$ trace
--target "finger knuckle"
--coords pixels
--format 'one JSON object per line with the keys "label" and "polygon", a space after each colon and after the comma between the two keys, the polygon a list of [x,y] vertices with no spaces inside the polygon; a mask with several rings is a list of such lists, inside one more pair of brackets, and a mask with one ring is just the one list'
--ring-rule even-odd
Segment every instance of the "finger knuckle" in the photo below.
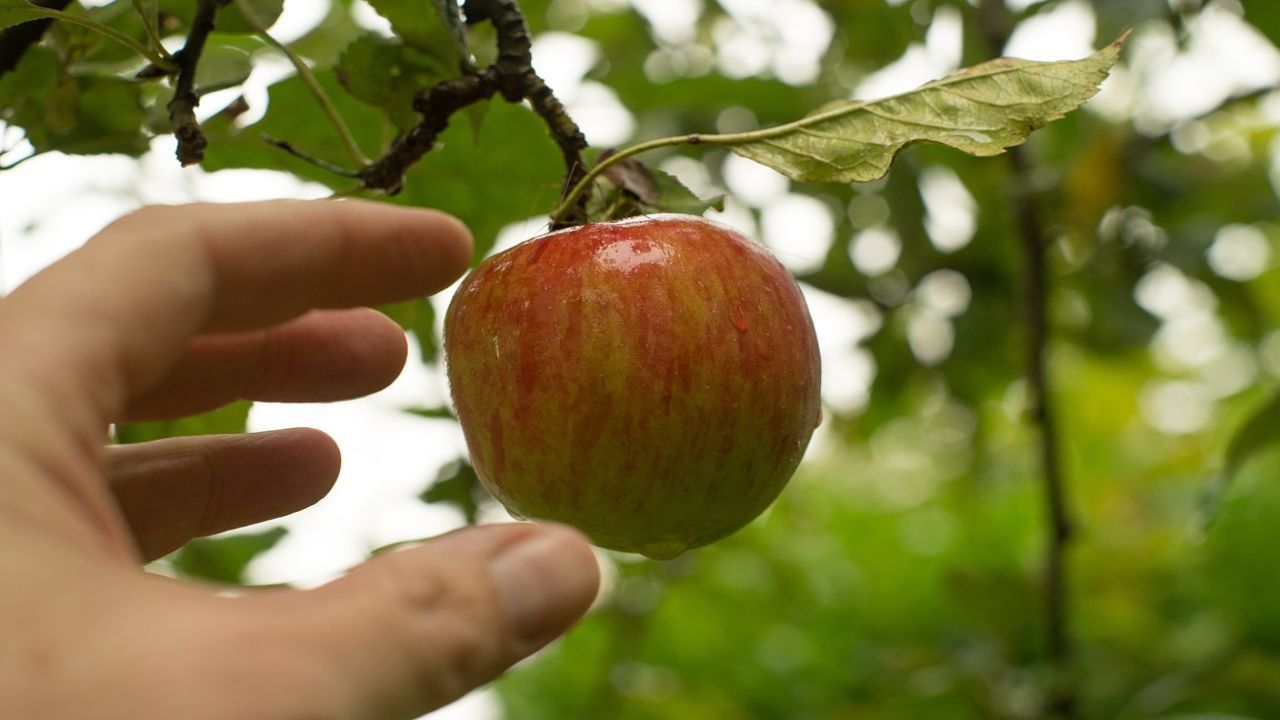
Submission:
{"label": "finger knuckle", "polygon": [[436,573],[424,574],[419,567],[396,563],[383,574],[381,591],[393,607],[391,620],[407,654],[421,671],[423,679],[438,687],[442,695],[459,697],[476,685],[489,680],[505,667],[506,649],[503,630],[491,588],[474,569],[452,566],[438,567]]}
{"label": "finger knuckle", "polygon": [[437,574],[424,571],[398,559],[393,555],[387,558],[378,572],[374,574],[374,585],[385,605],[391,608],[394,615],[398,617],[416,617],[433,612],[438,609],[445,595],[445,588]]}

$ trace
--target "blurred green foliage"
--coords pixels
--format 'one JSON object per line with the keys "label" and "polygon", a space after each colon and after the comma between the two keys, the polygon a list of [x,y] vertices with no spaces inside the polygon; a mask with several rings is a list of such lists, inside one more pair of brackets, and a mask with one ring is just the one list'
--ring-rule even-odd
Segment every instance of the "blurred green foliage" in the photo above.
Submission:
{"label": "blurred green foliage", "polygon": [[251,403],[244,401],[239,401],[206,413],[169,420],[161,420],[118,424],[114,429],[114,440],[119,443],[137,443],[172,437],[220,434],[233,434],[245,432]]}
{"label": "blurred green foliage", "polygon": [[[1204,496],[1237,427],[1267,403],[1280,368],[1280,224],[1277,91],[1263,87],[1177,122],[1144,122],[1140,103],[1107,112],[1080,111],[1037,132],[1026,146],[1029,174],[1020,178],[1004,158],[976,159],[933,146],[908,149],[883,181],[857,186],[790,185],[790,191],[816,197],[829,214],[835,236],[824,262],[799,274],[804,283],[877,318],[857,349],[875,370],[864,402],[829,406],[813,453],[783,496],[760,520],[723,542],[665,563],[607,555],[607,590],[582,626],[496,684],[509,717],[520,720],[1037,718],[1045,715],[1050,687],[1067,684],[1082,718],[1280,718],[1280,468],[1268,423],[1250,425],[1249,446],[1212,517],[1202,515]],[[701,2],[688,37],[674,41],[629,3],[588,0],[522,1],[535,37],[571,32],[597,49],[586,80],[607,86],[634,121],[633,139],[786,122],[853,91],[869,74],[921,46],[940,16],[961,19],[964,65],[986,60],[992,19],[964,0],[831,0],[818,4],[835,31],[814,78],[788,82],[768,67],[746,75],[715,59],[734,30],[774,36],[742,20],[740,2]],[[142,153],[149,133],[165,132],[165,89],[124,79],[142,64],[115,44],[79,27],[60,27],[0,82],[0,120],[24,129],[35,151]],[[392,201],[445,208],[471,225],[482,257],[505,226],[549,211],[560,193],[560,157],[529,109],[496,100],[454,123]],[[1026,421],[1021,260],[1014,199],[1029,191],[1051,237],[1051,379],[1070,505],[1079,526],[1068,556],[1069,630],[1076,650],[1065,680],[1045,660],[1043,562],[1047,533],[1035,434]],[[316,66],[317,77],[367,155],[380,155],[411,119],[408,94],[452,67],[413,42],[449,36],[453,28],[427,23],[406,47],[357,27],[347,0],[334,0],[324,21],[290,46]],[[264,141],[266,135],[340,166],[350,162],[301,79],[290,75],[271,86],[265,115],[247,122],[231,111],[209,119],[206,168],[274,168],[348,192],[354,182],[284,154]],[[1073,6],[1091,6],[1100,45],[1128,28],[1188,50],[1196,20],[1211,11],[1239,16],[1271,43],[1280,38],[1280,10],[1267,0],[1019,2],[1010,24]],[[186,574],[240,581],[247,561],[280,538],[269,533],[194,543],[172,560]],[[973,240],[959,248],[940,247],[926,188],[943,171],[972,197]],[[926,285],[942,269],[961,274],[969,296],[962,309],[928,326],[950,339],[942,354],[919,351],[920,317],[930,311]],[[423,501],[453,503],[473,520],[487,503],[463,462],[424,482]],[[1212,258],[1227,229],[1261,238],[1268,255],[1261,273],[1235,278]],[[685,148],[644,157],[655,166],[694,168],[719,192],[732,183],[724,152]],[[881,273],[860,270],[849,244],[869,228],[893,233],[901,246],[897,261]],[[244,426],[238,409],[194,421],[122,427],[122,441]],[[421,301],[384,309],[421,340],[423,363],[438,363],[434,307]],[[216,33],[209,42],[227,55],[226,78],[238,77],[237,52],[257,58],[273,51],[240,35]],[[144,28],[119,0],[86,13],[143,43]],[[397,23],[417,22],[403,1],[379,0]],[[177,2],[163,29],[179,37],[187,20]],[[477,58],[493,56],[482,26],[469,40]],[[766,209],[737,202],[734,207],[757,223]],[[1138,72],[1127,54],[1120,67],[1132,83]],[[418,412],[447,421],[447,409]]]}
{"label": "blurred green foliage", "polygon": [[223,537],[198,538],[170,555],[162,564],[179,576],[224,584],[242,584],[247,581],[246,572],[250,562],[255,558],[275,546],[288,533],[284,527],[276,527],[264,531],[251,533],[239,533]]}

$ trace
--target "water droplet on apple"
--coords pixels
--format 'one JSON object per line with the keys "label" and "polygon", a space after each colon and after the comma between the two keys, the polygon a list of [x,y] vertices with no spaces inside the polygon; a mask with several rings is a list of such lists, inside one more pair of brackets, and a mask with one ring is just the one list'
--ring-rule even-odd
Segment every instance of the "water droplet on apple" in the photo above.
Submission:
{"label": "water droplet on apple", "polygon": [[737,330],[745,333],[749,328],[749,326],[746,318],[740,311],[735,309],[732,314],[732,321]]}
{"label": "water droplet on apple", "polygon": [[673,559],[684,553],[688,549],[685,545],[678,541],[661,541],[646,545],[640,550],[641,554],[656,560],[668,560]]}

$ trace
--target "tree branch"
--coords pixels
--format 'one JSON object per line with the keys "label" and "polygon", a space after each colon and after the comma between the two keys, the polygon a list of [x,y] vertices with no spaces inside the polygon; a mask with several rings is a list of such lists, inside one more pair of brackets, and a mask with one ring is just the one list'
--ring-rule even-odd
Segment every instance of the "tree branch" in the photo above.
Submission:
{"label": "tree branch", "polygon": [[[581,153],[587,146],[586,139],[552,91],[532,68],[530,31],[515,0],[467,0],[465,4],[466,23],[471,24],[487,21],[492,23],[497,33],[498,57],[490,67],[440,84],[420,94],[413,105],[424,117],[419,124],[396,142],[386,155],[367,167],[361,174],[367,187],[393,193],[398,192],[408,169],[433,147],[438,136],[447,126],[451,115],[466,106],[498,94],[510,102],[529,101],[533,109],[545,122],[552,137],[560,149],[566,165],[565,189],[573,187],[585,175],[586,169]],[[587,197],[583,196],[558,227],[584,221]]]}
{"label": "tree branch", "polygon": [[497,73],[492,67],[445,82],[426,90],[414,100],[414,108],[423,115],[422,121],[409,132],[398,139],[383,157],[364,168],[359,174],[365,187],[395,194],[401,189],[405,172],[433,147],[438,136],[447,126],[451,115],[459,109],[488,98],[498,91]]}
{"label": "tree branch", "polygon": [[[1032,396],[1030,418],[1039,430],[1039,450],[1049,528],[1048,546],[1046,550],[1046,641],[1049,658],[1061,666],[1070,660],[1072,649],[1068,631],[1065,567],[1066,550],[1073,533],[1073,524],[1067,504],[1059,457],[1059,441],[1050,393],[1046,354],[1049,333],[1047,299],[1049,291],[1044,227],[1033,197],[1027,191],[1020,191],[1015,200],[1020,240],[1023,247],[1025,277],[1023,291],[1026,331],[1026,373]],[[1030,182],[1028,162],[1021,146],[1009,150],[1010,163],[1022,188]]]}
{"label": "tree branch", "polygon": [[[1029,418],[1038,431],[1039,455],[1048,532],[1045,550],[1044,620],[1046,652],[1053,674],[1045,710],[1047,716],[1071,719],[1077,716],[1076,688],[1071,676],[1074,651],[1069,622],[1069,591],[1066,562],[1074,527],[1061,470],[1059,439],[1050,388],[1051,384],[1046,357],[1050,330],[1047,303],[1049,288],[1045,225],[1031,185],[1030,163],[1022,146],[1011,147],[1007,154],[1017,185],[1014,202],[1019,240],[1022,247],[1024,276],[1023,297],[1025,332],[1025,372],[1031,395]],[[980,26],[992,56],[1001,53],[1010,35],[1011,19],[1003,0],[981,0],[979,4]]]}
{"label": "tree branch", "polygon": [[[512,103],[528,98],[532,107],[543,119],[563,155],[566,168],[565,192],[574,187],[585,174],[586,168],[581,153],[587,146],[585,137],[553,92],[532,68],[531,41],[529,28],[515,0],[467,0],[468,15],[475,8],[491,21],[498,34],[498,56],[493,66],[498,70],[503,97]],[[553,223],[553,230],[585,220],[586,198],[581,198],[570,216]]]}
{"label": "tree branch", "polygon": [[[0,32],[0,77],[16,68],[22,56],[29,47],[38,43],[46,30],[54,21],[50,18],[41,18],[9,27]],[[70,4],[70,0],[33,0],[33,4],[40,7],[62,11]]]}
{"label": "tree branch", "polygon": [[199,60],[209,34],[213,30],[216,13],[230,0],[198,0],[196,12],[184,47],[174,55],[180,66],[174,95],[168,106],[173,132],[178,142],[177,157],[183,166],[200,163],[207,143],[194,113],[195,108],[199,103],[199,97],[194,89],[195,77]]}

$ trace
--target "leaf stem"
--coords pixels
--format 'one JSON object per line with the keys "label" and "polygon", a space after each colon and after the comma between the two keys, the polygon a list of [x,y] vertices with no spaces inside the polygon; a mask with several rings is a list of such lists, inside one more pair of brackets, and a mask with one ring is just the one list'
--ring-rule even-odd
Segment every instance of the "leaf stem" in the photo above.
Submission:
{"label": "leaf stem", "polygon": [[338,135],[347,153],[359,167],[367,166],[370,162],[369,158],[364,154],[345,122],[311,69],[299,55],[269,34],[263,22],[246,0],[233,0],[236,6],[247,21],[265,41],[283,53],[291,63],[319,105]]}
{"label": "leaf stem", "polygon": [[573,209],[577,200],[597,178],[609,168],[621,161],[641,153],[660,148],[686,144],[690,145],[707,144],[731,144],[769,137],[767,133],[779,128],[740,133],[715,135],[690,134],[660,138],[639,143],[612,154],[598,163],[585,173],[581,178],[567,193],[560,204],[551,214],[552,225],[558,223]]}
{"label": "leaf stem", "polygon": [[687,135],[661,138],[640,143],[626,148],[610,155],[587,171],[575,185],[569,189],[559,205],[551,212],[551,221],[553,225],[561,221],[573,208],[577,200],[597,178],[613,165],[632,156],[654,149],[682,144],[698,144],[690,139],[701,136]]}
{"label": "leaf stem", "polygon": [[172,56],[164,47],[158,35],[156,9],[154,2],[150,3],[150,8],[146,0],[132,0],[132,5],[142,20],[145,31],[152,48],[164,57],[172,61]]}
{"label": "leaf stem", "polygon": [[286,152],[308,163],[339,176],[351,178],[358,178],[359,174],[310,155],[296,148],[289,142],[275,139],[265,135],[263,137],[265,142]]}

